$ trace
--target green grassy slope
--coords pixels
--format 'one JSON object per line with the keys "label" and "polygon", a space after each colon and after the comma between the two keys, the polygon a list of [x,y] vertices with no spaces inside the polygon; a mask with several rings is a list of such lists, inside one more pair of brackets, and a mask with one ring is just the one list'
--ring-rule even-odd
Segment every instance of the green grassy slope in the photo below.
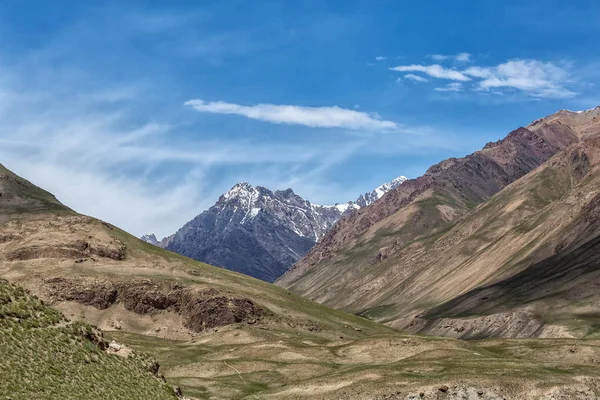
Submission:
{"label": "green grassy slope", "polygon": [[0,164],[0,199],[2,206],[0,209],[0,216],[7,214],[17,214],[37,212],[46,212],[50,211],[56,213],[69,214],[74,212],[58,201],[54,195],[40,188],[28,181],[18,176]]}
{"label": "green grassy slope", "polygon": [[173,390],[150,372],[154,362],[146,356],[136,355],[126,359],[120,356],[107,354],[93,338],[95,334],[91,327],[81,323],[68,323],[59,312],[46,306],[40,301],[22,289],[0,279],[0,367],[2,374],[0,381],[0,397],[8,399],[62,399],[176,399]]}

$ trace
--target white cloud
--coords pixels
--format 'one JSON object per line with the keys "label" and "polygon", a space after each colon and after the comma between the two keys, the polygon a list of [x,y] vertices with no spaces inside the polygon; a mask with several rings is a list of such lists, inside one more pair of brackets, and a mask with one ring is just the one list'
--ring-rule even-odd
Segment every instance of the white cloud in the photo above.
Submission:
{"label": "white cloud", "polygon": [[[569,87],[574,83],[568,70],[568,65],[534,60],[514,59],[494,66],[479,66],[475,65],[464,69],[446,68],[437,64],[431,65],[406,65],[389,68],[392,70],[402,72],[420,72],[433,78],[451,80],[464,83],[469,82],[474,82],[467,87],[463,85],[450,85],[435,88],[436,91],[454,92],[469,89],[500,94],[504,91],[517,91],[536,98],[569,98],[578,94]],[[429,57],[439,60],[451,58],[457,61],[465,62],[470,60],[470,53],[460,53],[454,56],[433,55]],[[408,74],[403,77],[415,80],[415,74]]]}
{"label": "white cloud", "polygon": [[460,62],[466,62],[470,61],[471,57],[471,56],[469,53],[463,52],[458,54],[453,58],[457,61]]}
{"label": "white cloud", "polygon": [[325,107],[307,107],[292,105],[259,104],[248,106],[220,101],[208,102],[198,99],[188,101],[184,103],[196,111],[219,114],[234,114],[257,120],[280,124],[289,124],[302,125],[310,127],[376,130],[397,130],[399,127],[397,123],[381,119],[377,114],[363,112],[341,108],[337,106]]}
{"label": "white cloud", "polygon": [[[288,173],[290,166],[321,166],[333,157],[349,157],[363,139],[349,138],[344,149],[311,143],[295,144],[284,144],[258,140],[194,139],[174,125],[132,122],[123,111],[116,112],[87,113],[82,110],[102,108],[98,103],[75,104],[67,102],[56,105],[43,101],[37,105],[29,100],[22,102],[10,94],[3,97],[12,105],[9,112],[0,114],[0,162],[13,171],[56,195],[59,200],[75,210],[115,224],[138,236],[152,230],[161,237],[173,233],[186,222],[207,208],[239,179],[247,180],[253,175],[257,182],[275,186],[296,175]],[[242,166],[245,176],[232,176],[223,172],[230,169],[239,170]],[[301,185],[306,191],[312,185],[300,176]],[[217,171],[222,178],[216,181],[209,176]],[[265,173],[270,179],[265,182]]]}
{"label": "white cloud", "polygon": [[374,58],[378,61],[386,60],[388,58],[384,56],[378,56]]}
{"label": "white cloud", "polygon": [[440,62],[445,61],[449,56],[438,54],[433,54],[429,56],[429,57],[435,61]]}
{"label": "white cloud", "polygon": [[457,82],[452,82],[443,87],[436,87],[434,90],[442,92],[459,92],[463,90],[463,86],[461,83]]}
{"label": "white cloud", "polygon": [[429,81],[425,78],[421,76],[413,74],[407,74],[403,76],[405,77],[403,78],[408,79],[419,82],[427,82]]}
{"label": "white cloud", "polygon": [[462,52],[454,55],[430,54],[428,57],[437,62],[442,62],[448,60],[453,60],[457,62],[469,62],[471,59],[471,54],[466,52]]}
{"label": "white cloud", "polygon": [[434,78],[451,80],[458,81],[469,81],[472,79],[461,72],[454,69],[449,69],[445,68],[438,64],[428,65],[418,65],[414,64],[412,65],[408,65],[398,66],[390,68],[390,70],[402,72],[420,72],[430,76]]}
{"label": "white cloud", "polygon": [[508,88],[522,91],[534,97],[545,98],[564,98],[574,96],[576,93],[565,87],[569,80],[568,72],[564,69],[551,62],[543,62],[536,60],[524,60],[519,59],[506,62],[493,67],[472,67],[465,70],[464,74],[481,79],[477,84],[477,88],[481,90],[489,90],[495,88]]}

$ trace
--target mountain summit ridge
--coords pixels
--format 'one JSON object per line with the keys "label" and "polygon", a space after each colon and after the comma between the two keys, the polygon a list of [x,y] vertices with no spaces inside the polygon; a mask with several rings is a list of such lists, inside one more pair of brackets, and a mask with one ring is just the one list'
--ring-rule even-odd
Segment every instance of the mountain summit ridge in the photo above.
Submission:
{"label": "mountain summit ridge", "polygon": [[272,191],[262,186],[254,186],[247,182],[238,182],[229,190],[220,196],[214,205],[187,223],[174,234],[159,241],[154,234],[148,234],[141,237],[144,241],[201,261],[250,275],[266,281],[273,281],[286,272],[289,267],[311,249],[339,219],[379,199],[386,193],[404,182],[406,178],[402,176],[381,185],[371,192],[360,195],[356,201],[331,205],[323,205],[313,204],[290,189]]}

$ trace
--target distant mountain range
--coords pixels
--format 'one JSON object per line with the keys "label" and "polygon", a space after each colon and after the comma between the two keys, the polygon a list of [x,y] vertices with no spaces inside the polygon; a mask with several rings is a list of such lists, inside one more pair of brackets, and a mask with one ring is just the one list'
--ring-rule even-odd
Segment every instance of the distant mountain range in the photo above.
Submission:
{"label": "distant mountain range", "polygon": [[380,186],[371,192],[362,194],[354,201],[328,206],[312,204],[289,189],[281,191],[273,191],[260,186],[253,186],[246,182],[237,184],[230,190],[221,196],[215,205],[186,224],[174,234],[160,240],[152,233],[140,237],[146,242],[213,265],[219,266],[267,281],[272,282],[283,274],[315,245],[339,219],[373,203],[386,193],[402,184],[408,178],[402,176]]}

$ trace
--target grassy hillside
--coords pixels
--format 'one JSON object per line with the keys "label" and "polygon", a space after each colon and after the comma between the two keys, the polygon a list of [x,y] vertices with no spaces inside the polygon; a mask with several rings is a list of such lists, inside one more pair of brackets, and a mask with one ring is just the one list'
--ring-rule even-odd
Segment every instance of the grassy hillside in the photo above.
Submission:
{"label": "grassy hillside", "polygon": [[68,323],[60,312],[48,307],[21,288],[0,279],[0,363],[2,378],[0,382],[0,398],[16,399],[177,399],[171,387],[159,380],[151,371],[156,362],[139,354],[127,358],[108,354],[103,350],[96,333],[90,326],[78,322]]}
{"label": "grassy hillside", "polygon": [[0,219],[7,214],[9,215],[25,213],[44,212],[50,211],[63,214],[74,213],[70,209],[62,204],[50,193],[36,186],[30,182],[18,176],[0,164],[0,201],[2,205],[0,209]]}

